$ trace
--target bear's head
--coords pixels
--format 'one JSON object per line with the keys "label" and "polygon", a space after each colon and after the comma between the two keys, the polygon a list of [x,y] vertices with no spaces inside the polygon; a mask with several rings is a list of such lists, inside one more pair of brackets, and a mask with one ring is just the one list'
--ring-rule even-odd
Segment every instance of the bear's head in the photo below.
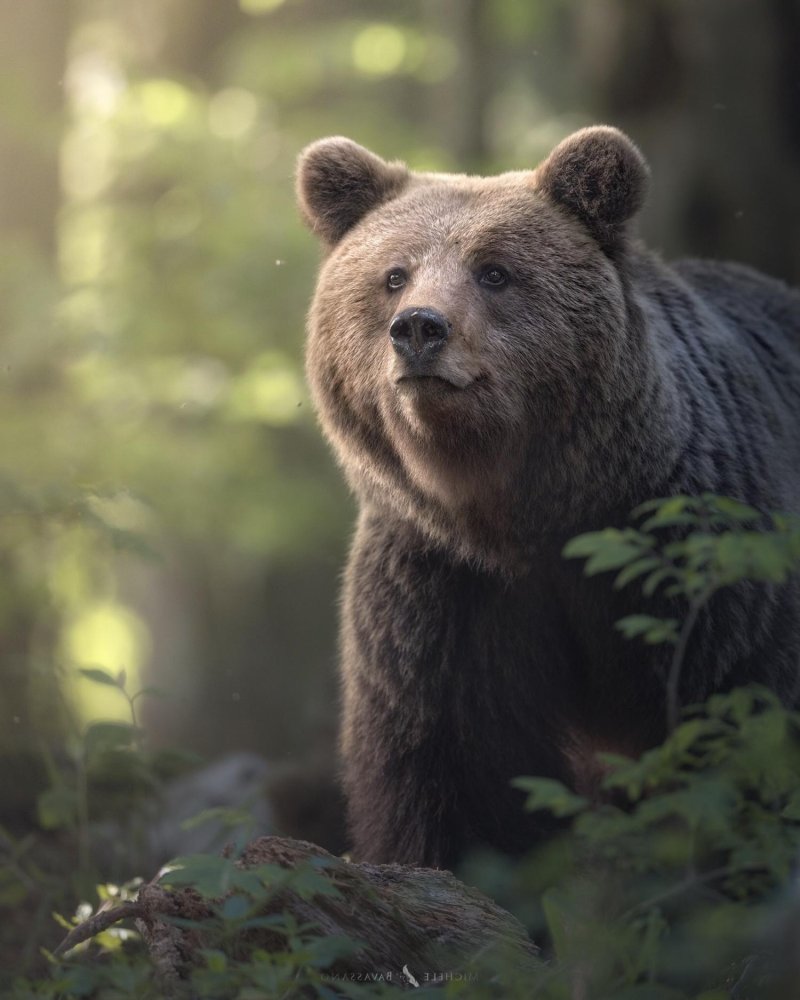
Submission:
{"label": "bear's head", "polygon": [[300,156],[297,186],[301,214],[327,249],[309,319],[308,374],[322,422],[357,492],[441,522],[457,510],[486,508],[513,483],[535,492],[534,480],[548,481],[552,461],[577,461],[588,422],[610,429],[614,414],[637,389],[636,341],[642,339],[640,325],[633,324],[627,272],[630,247],[629,224],[643,202],[648,176],[645,161],[633,143],[615,128],[593,127],[569,136],[536,170],[511,172],[490,178],[413,172],[398,162],[389,163],[346,138],[328,138],[312,144]]}

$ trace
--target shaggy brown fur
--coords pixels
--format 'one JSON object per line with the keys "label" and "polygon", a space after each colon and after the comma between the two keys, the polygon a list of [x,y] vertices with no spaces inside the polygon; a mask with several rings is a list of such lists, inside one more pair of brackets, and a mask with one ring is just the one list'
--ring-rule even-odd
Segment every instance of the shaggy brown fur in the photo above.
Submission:
{"label": "shaggy brown fur", "polygon": [[[649,173],[639,150],[619,131],[601,126],[567,138],[537,170],[489,178],[413,173],[340,138],[314,143],[301,157],[297,186],[303,215],[328,247],[309,318],[308,373],[321,420],[361,506],[345,584],[342,640],[345,780],[356,852],[368,860],[450,865],[469,844],[485,842],[510,851],[525,849],[539,829],[508,784],[514,775],[534,773],[577,783],[590,779],[593,747],[636,753],[663,736],[665,651],[622,641],[612,622],[640,606],[634,587],[615,594],[606,579],[588,579],[559,556],[565,539],[581,531],[622,522],[635,504],[654,496],[708,490],[739,497],[764,508],[797,509],[800,501],[800,296],[783,285],[734,265],[683,262],[669,268],[633,240],[629,226],[644,197]],[[740,586],[718,597],[699,624],[689,651],[680,695],[691,701],[732,684],[758,680],[792,700],[800,646],[796,587],[777,590]]]}

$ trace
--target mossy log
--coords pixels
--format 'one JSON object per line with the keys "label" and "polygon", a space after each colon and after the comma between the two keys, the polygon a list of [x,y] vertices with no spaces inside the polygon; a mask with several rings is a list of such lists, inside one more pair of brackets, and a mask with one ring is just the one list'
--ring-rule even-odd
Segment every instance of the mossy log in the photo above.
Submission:
{"label": "mossy log", "polygon": [[[243,870],[270,863],[289,870],[318,858],[325,859],[319,873],[334,884],[338,892],[303,897],[289,887],[270,897],[260,915],[291,913],[299,924],[316,924],[322,936],[344,936],[362,944],[357,950],[335,961],[327,971],[333,977],[361,980],[376,976],[401,988],[446,981],[448,976],[463,975],[467,965],[492,952],[505,954],[519,972],[535,962],[536,949],[521,924],[482,893],[461,883],[448,871],[393,865],[373,865],[347,862],[308,842],[276,837],[263,837],[249,843],[235,863]],[[202,963],[201,948],[218,947],[203,927],[183,927],[182,920],[203,921],[213,916],[213,903],[191,888],[168,888],[154,880],[142,886],[136,900],[103,912],[73,930],[57,951],[62,953],[123,918],[134,918],[167,994],[178,991],[194,966]],[[228,948],[240,959],[256,948],[276,952],[286,948],[283,934],[261,925],[240,935]]]}

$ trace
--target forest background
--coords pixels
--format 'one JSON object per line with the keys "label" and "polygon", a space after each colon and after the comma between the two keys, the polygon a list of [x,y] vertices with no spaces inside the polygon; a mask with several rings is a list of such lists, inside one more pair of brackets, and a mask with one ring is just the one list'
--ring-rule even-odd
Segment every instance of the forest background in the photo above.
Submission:
{"label": "forest background", "polygon": [[793,283],[800,281],[800,6],[793,0],[407,0],[0,0],[0,825],[14,840],[58,823],[75,803],[41,799],[92,723],[130,718],[129,703],[108,685],[94,684],[79,670],[123,671],[127,691],[159,690],[136,701],[137,720],[152,751],[178,746],[210,762],[231,751],[254,751],[278,765],[330,761],[336,726],[336,595],[354,508],[316,427],[302,373],[303,325],[319,251],[293,208],[293,168],[298,151],[313,138],[340,133],[415,168],[485,172],[532,167],[571,130],[597,121],[621,126],[636,140],[652,165],[653,184],[641,231],[665,256],[694,255],[742,260]]}

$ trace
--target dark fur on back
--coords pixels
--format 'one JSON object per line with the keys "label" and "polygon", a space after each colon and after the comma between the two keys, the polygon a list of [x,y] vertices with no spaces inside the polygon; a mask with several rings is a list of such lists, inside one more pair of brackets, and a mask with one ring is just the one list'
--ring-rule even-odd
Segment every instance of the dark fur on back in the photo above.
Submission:
{"label": "dark fur on back", "polygon": [[[633,506],[651,497],[710,491],[739,498],[763,509],[799,510],[800,499],[800,296],[783,285],[736,265],[685,261],[669,267],[636,242],[629,226],[644,197],[648,171],[639,151],[616,130],[599,127],[568,138],[537,171],[490,178],[414,174],[341,139],[318,142],[301,158],[298,185],[305,216],[330,245],[309,319],[308,372],[323,425],[361,505],[346,578],[342,629],[343,755],[355,852],[367,860],[449,865],[475,842],[522,851],[541,831],[508,784],[512,776],[534,773],[581,786],[591,782],[596,750],[636,754],[664,735],[664,684],[669,650],[627,642],[612,627],[617,618],[642,608],[636,586],[614,593],[607,578],[587,579],[560,555],[565,540],[579,532],[623,523]],[[800,641],[798,588],[795,583],[779,588],[741,585],[716,595],[693,635],[682,678],[681,699],[690,703],[731,685],[758,681],[796,702]],[[446,318],[447,338],[425,378],[411,377],[388,334],[394,317],[422,307]],[[386,285],[390,271],[404,275],[399,291]]]}

